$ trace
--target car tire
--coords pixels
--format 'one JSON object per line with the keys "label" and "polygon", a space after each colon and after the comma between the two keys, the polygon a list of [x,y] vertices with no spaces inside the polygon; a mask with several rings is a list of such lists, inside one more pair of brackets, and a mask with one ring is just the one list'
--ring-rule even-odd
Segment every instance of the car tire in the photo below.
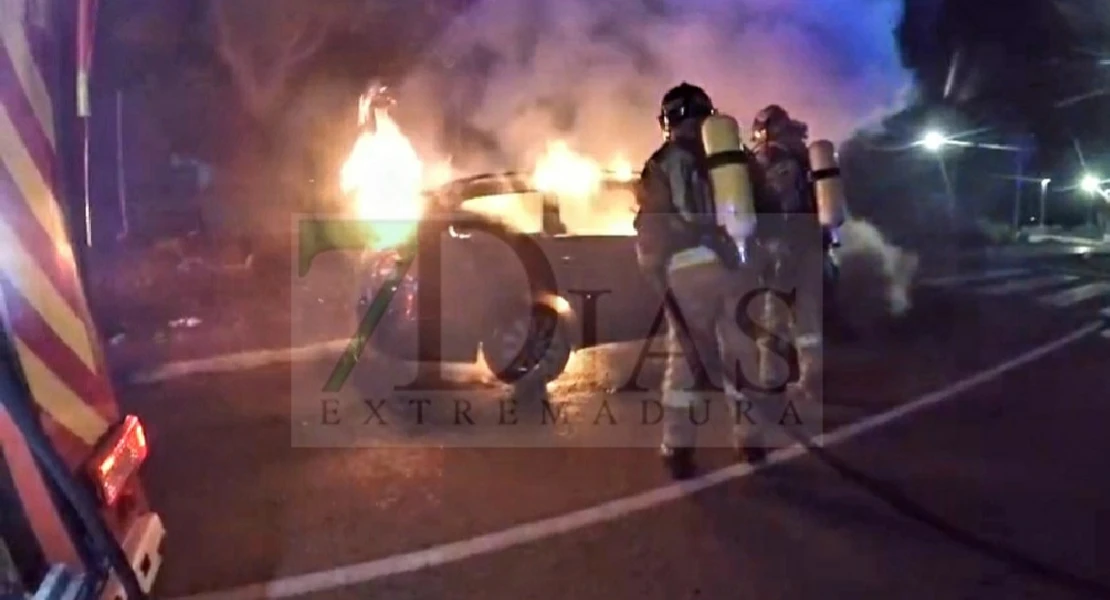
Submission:
{"label": "car tire", "polygon": [[[482,357],[493,375],[502,382],[519,386],[534,383],[547,383],[559,377],[565,370],[573,350],[571,338],[565,323],[555,311],[545,307],[535,307],[529,319],[522,315],[513,319],[493,318],[481,342]],[[523,349],[519,349],[523,341]]]}

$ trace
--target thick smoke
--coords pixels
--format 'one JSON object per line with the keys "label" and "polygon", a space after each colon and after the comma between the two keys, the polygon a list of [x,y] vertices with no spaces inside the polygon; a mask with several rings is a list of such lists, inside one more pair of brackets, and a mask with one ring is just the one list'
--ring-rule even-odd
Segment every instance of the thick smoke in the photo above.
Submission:
{"label": "thick smoke", "polygon": [[842,245],[837,252],[840,264],[840,285],[836,300],[842,321],[859,334],[871,334],[881,327],[888,317],[901,317],[913,307],[910,292],[912,283],[918,269],[919,257],[890,244],[872,224],[862,220],[850,220],[840,229]]}
{"label": "thick smoke", "polygon": [[909,80],[900,63],[892,31],[901,15],[901,0],[482,0],[464,14],[429,48],[422,64],[404,81],[399,92],[402,123],[429,152],[440,154],[459,137],[482,141],[454,154],[459,165],[485,170],[529,166],[548,140],[562,137],[578,150],[602,159],[620,153],[634,162],[644,160],[661,138],[655,123],[660,97],[667,88],[685,80],[705,87],[721,109],[736,116],[745,127],[761,106],[779,102],[810,124],[811,136],[842,140],[866,120],[896,106]]}
{"label": "thick smoke", "polygon": [[[645,159],[662,140],[655,121],[661,96],[668,88],[684,80],[705,87],[720,109],[737,117],[746,130],[757,111],[771,102],[781,104],[810,126],[811,139],[845,140],[858,128],[897,108],[911,81],[901,65],[894,35],[903,8],[900,0],[480,0],[438,39],[399,89],[399,120],[426,156],[451,154],[455,165],[465,171],[529,169],[550,140],[563,139],[574,149],[604,162],[619,154],[635,164]],[[898,314],[909,305],[908,289],[917,261],[889,244],[868,223],[856,222],[845,228],[844,270],[846,291],[874,301],[852,303],[851,321],[858,327],[884,314]]]}

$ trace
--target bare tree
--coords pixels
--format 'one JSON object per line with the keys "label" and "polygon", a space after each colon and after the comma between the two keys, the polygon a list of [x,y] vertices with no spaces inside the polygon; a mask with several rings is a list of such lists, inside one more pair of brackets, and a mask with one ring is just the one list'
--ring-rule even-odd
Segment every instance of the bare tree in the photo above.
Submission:
{"label": "bare tree", "polygon": [[265,119],[280,105],[288,81],[323,45],[328,35],[337,30],[349,28],[366,17],[374,3],[363,0],[331,0],[317,3],[304,0],[211,0],[210,16],[215,48],[231,72],[234,84],[247,111],[256,118]]}
{"label": "bare tree", "polygon": [[[303,0],[210,0],[210,20],[216,50],[231,72],[236,87],[248,112],[256,118],[267,118],[281,103],[288,84],[333,35],[351,34],[365,40],[367,49],[377,61],[384,61],[392,53],[374,46],[423,44],[443,20],[462,5],[463,1],[409,0],[401,3],[378,0],[329,0],[322,2]],[[413,54],[412,48],[394,48],[392,54]]]}

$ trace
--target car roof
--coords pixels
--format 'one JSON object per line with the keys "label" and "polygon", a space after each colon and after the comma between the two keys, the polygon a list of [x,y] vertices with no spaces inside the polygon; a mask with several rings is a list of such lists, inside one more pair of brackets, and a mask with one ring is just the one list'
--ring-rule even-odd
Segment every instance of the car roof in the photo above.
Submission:
{"label": "car roof", "polygon": [[[523,194],[540,192],[536,188],[531,174],[514,171],[484,173],[455,179],[432,191],[432,194],[439,197],[448,204],[455,205],[477,197],[505,194]],[[604,171],[602,181],[602,189],[632,189],[640,178],[638,173],[631,178],[620,177],[614,172]]]}

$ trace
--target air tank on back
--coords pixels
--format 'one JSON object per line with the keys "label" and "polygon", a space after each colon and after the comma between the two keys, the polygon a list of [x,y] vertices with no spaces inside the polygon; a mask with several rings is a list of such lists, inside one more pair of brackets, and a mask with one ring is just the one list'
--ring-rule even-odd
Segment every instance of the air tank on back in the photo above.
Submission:
{"label": "air tank on back", "polygon": [[709,175],[712,185],[717,212],[717,222],[726,228],[732,238],[738,241],[746,238],[754,232],[756,220],[752,185],[748,164],[749,156],[742,143],[740,127],[736,119],[728,115],[719,113],[710,116],[704,120],[701,127],[702,139],[707,158]]}
{"label": "air tank on back", "polygon": [[825,227],[834,228],[840,227],[847,218],[847,204],[834,144],[828,140],[818,140],[809,145],[809,155],[812,172],[812,176],[820,223]]}

